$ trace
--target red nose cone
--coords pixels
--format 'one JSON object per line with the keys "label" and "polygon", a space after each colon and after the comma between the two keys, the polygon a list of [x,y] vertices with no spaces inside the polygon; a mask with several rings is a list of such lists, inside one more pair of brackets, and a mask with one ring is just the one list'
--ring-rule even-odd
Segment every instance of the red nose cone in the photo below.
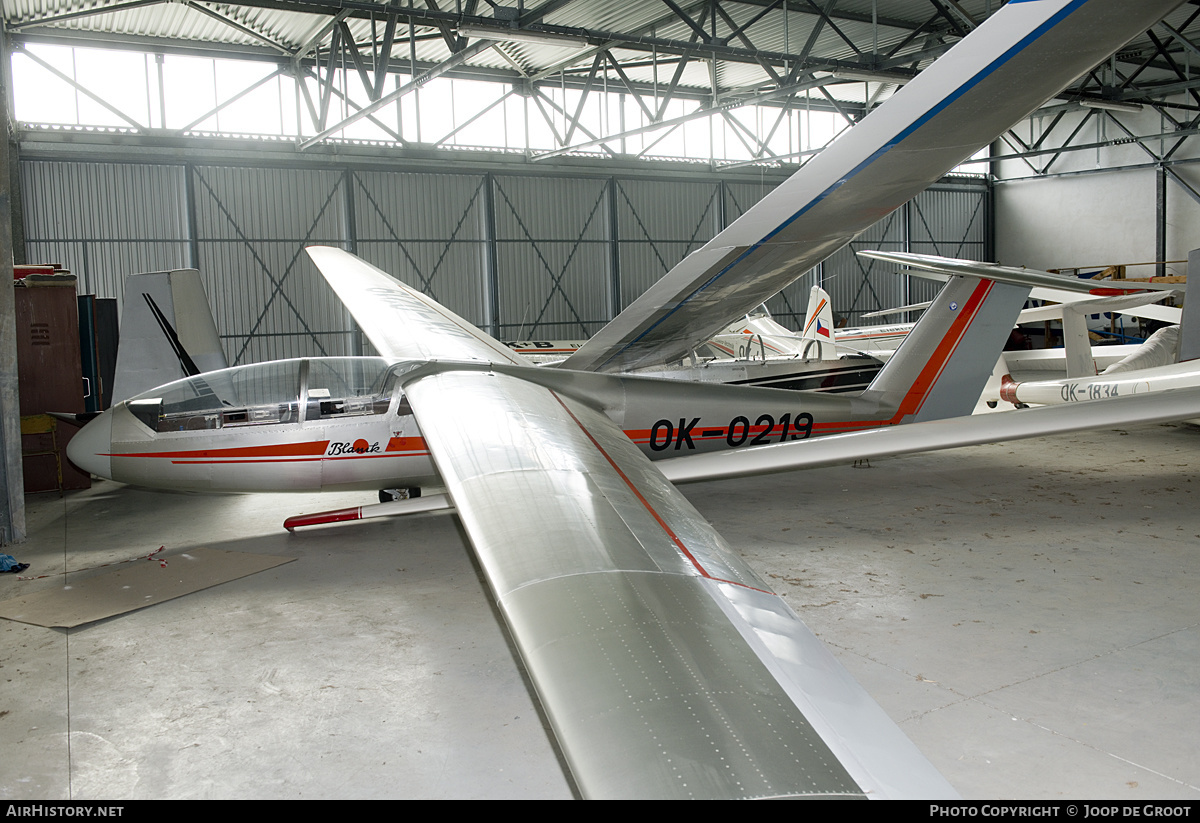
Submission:
{"label": "red nose cone", "polygon": [[1001,379],[1000,396],[1002,400],[1016,405],[1019,401],[1017,400],[1016,393],[1019,383],[1014,380],[1010,374],[1005,374]]}

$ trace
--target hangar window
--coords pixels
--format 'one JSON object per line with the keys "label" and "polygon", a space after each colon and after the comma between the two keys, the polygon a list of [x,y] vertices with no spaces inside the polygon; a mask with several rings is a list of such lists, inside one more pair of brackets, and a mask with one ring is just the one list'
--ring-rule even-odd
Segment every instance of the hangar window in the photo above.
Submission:
{"label": "hangar window", "polygon": [[[623,155],[714,162],[751,162],[772,155],[795,162],[802,161],[848,131],[848,118],[829,109],[821,95],[812,90],[790,108],[775,102],[722,108],[716,117],[699,95],[664,98],[652,124],[646,104],[614,84],[588,90],[544,82],[531,97],[526,86],[506,81],[441,76],[323,138],[333,141],[385,145],[420,144],[441,149],[469,148],[527,153],[562,149],[564,136],[614,135],[609,148]],[[355,67],[334,69],[329,115],[317,124],[304,98],[321,97],[316,79],[308,78],[302,88],[291,73],[290,61],[242,59],[18,42],[12,59],[14,116],[26,126],[141,133],[153,129],[188,136],[253,138],[292,141],[310,138],[369,104]],[[384,98],[412,82],[399,62],[378,92]],[[579,150],[608,157],[608,151],[592,142]]]}

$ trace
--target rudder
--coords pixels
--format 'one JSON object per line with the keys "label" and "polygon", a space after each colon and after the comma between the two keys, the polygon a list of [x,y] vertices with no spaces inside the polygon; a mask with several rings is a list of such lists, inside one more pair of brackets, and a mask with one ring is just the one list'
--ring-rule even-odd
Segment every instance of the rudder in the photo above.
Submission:
{"label": "rudder", "polygon": [[227,363],[198,271],[190,269],[127,276],[125,283],[125,295],[113,395],[114,404],[177,379],[226,367]]}
{"label": "rudder", "polygon": [[[803,353],[806,358],[814,355],[823,360],[837,359],[836,346],[834,340],[834,323],[830,296],[819,286],[813,286],[810,291],[805,324],[801,336],[806,342]],[[813,343],[817,344],[814,351]]]}
{"label": "rudder", "polygon": [[889,423],[916,422],[966,415],[971,413],[1028,296],[1030,288],[971,277],[954,276],[950,279],[907,337],[861,397],[894,411]]}

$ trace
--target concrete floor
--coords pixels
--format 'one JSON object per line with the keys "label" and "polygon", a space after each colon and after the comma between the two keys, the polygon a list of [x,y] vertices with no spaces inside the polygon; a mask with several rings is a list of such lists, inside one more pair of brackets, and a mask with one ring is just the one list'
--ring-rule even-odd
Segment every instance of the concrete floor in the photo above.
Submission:
{"label": "concrete floor", "polygon": [[[0,620],[0,798],[570,797],[573,793],[454,517],[430,516],[349,524],[288,535],[279,526],[287,515],[366,502],[364,494],[224,496],[154,493],[101,482],[89,492],[29,497],[29,541],[12,552],[49,579],[26,581],[0,575],[0,598],[64,584],[61,573],[142,556],[165,543],[167,556],[200,546],[297,557],[293,563],[124,616],[63,632]],[[1180,425],[1138,428],[876,461],[870,468],[837,468],[684,488],[690,499],[779,591],[966,798],[1200,798],[1200,517],[1190,463],[1200,445],[1200,430]]]}

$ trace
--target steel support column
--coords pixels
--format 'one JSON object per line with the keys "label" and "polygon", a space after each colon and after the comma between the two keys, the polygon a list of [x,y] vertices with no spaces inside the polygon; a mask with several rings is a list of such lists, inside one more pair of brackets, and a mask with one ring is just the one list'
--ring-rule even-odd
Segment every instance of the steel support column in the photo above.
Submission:
{"label": "steel support column", "polygon": [[[343,235],[346,250],[358,255],[356,215],[354,204],[354,172],[349,169],[345,169],[342,174],[343,204]],[[360,327],[348,310],[344,311],[344,321],[350,330],[350,348],[352,356],[362,356],[364,352],[364,335]]]}
{"label": "steel support column", "polygon": [[[24,541],[26,527],[25,516],[18,380],[13,262],[12,199],[16,189],[13,183],[10,155],[13,136],[9,111],[8,74],[6,70],[2,75],[6,87],[0,95],[0,163],[0,401],[0,542],[5,545]],[[7,35],[0,46],[0,56],[6,66],[12,64]]]}
{"label": "steel support column", "polygon": [[495,183],[493,174],[487,173],[482,184],[482,202],[484,245],[485,284],[486,296],[485,309],[489,327],[488,332],[496,339],[501,339],[501,329],[499,285],[496,240],[495,204],[494,191]]}
{"label": "steel support column", "polygon": [[200,262],[197,222],[195,181],[195,167],[190,163],[184,165],[184,190],[186,215],[187,221],[188,267],[199,270]]}
{"label": "steel support column", "polygon": [[607,319],[611,320],[622,310],[620,258],[620,236],[618,219],[617,188],[617,182],[615,177],[609,177],[607,186],[608,206],[609,272],[609,306]]}
{"label": "steel support column", "polygon": [[1167,209],[1166,196],[1167,180],[1167,168],[1161,164],[1155,167],[1156,193],[1156,236],[1155,249],[1156,261],[1155,276],[1165,276],[1166,245]]}

